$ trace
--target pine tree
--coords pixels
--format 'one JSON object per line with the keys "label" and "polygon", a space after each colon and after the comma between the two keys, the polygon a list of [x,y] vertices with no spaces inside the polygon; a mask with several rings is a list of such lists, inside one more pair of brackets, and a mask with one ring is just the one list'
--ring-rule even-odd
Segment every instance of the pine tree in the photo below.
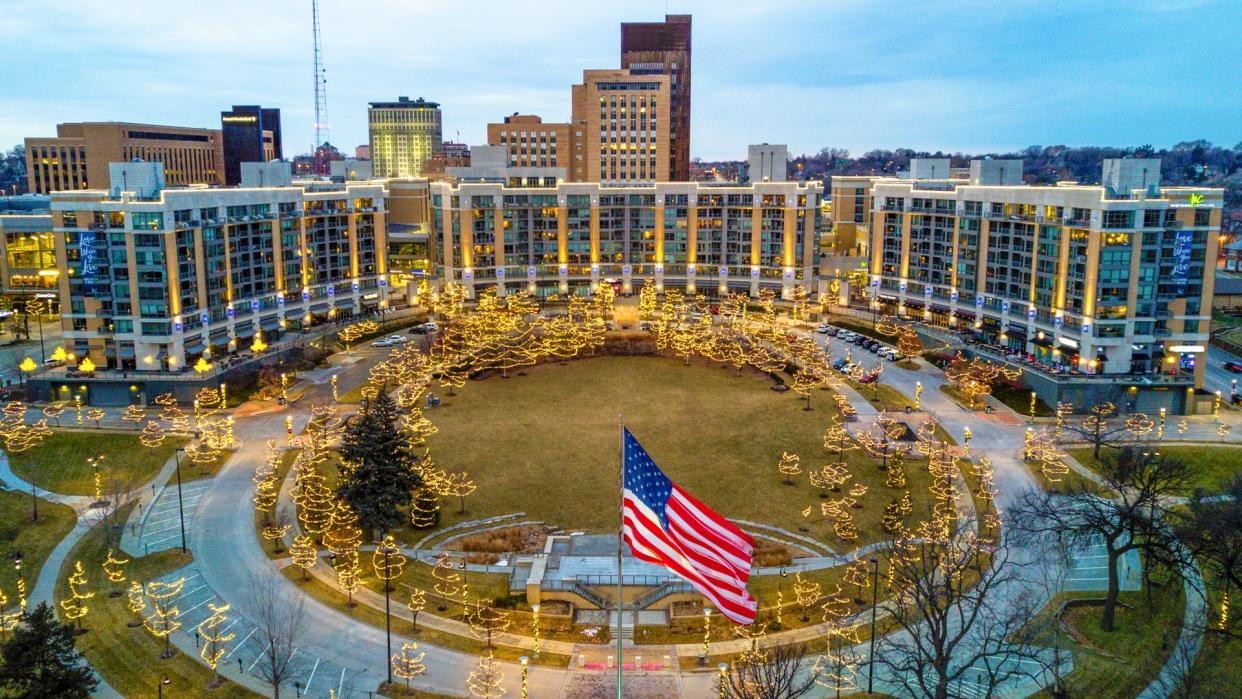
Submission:
{"label": "pine tree", "polygon": [[58,623],[47,603],[40,603],[14,631],[13,637],[0,648],[0,693],[5,696],[37,698],[44,697],[55,697],[59,699],[88,699],[99,683],[88,664],[75,648],[75,632],[66,624]]}
{"label": "pine tree", "polygon": [[406,518],[401,510],[409,510],[414,492],[422,483],[416,469],[417,459],[410,449],[407,436],[399,429],[397,406],[393,399],[381,390],[375,399],[365,403],[357,419],[352,420],[345,432],[340,449],[342,459],[356,466],[338,486],[337,494],[348,503],[357,514],[359,523],[364,529],[385,532],[400,527]]}

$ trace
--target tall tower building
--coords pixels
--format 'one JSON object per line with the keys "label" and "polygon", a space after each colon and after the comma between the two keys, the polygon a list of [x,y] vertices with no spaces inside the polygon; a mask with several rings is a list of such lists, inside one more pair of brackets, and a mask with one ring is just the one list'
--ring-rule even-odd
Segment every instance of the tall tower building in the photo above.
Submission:
{"label": "tall tower building", "polygon": [[421,96],[416,101],[402,95],[396,102],[372,102],[368,111],[369,138],[374,176],[378,178],[397,177],[418,177],[422,172],[423,166],[442,146],[442,134],[441,112],[438,103],[425,101]]}
{"label": "tall tower building", "polygon": [[664,22],[645,22],[621,23],[621,67],[629,70],[632,75],[667,75],[671,82],[671,121],[668,132],[672,150],[667,177],[661,178],[673,181],[689,181],[691,110],[691,15],[666,15]]}
{"label": "tall tower building", "polygon": [[223,141],[225,183],[232,186],[241,183],[240,171],[242,162],[264,162],[282,159],[280,110],[275,108],[265,108],[255,105],[233,105],[232,110],[221,112],[221,126]]}
{"label": "tall tower building", "polygon": [[597,182],[607,185],[641,184],[670,181],[670,78],[663,75],[634,75],[628,70],[584,70],[582,83],[572,87],[572,118],[571,141],[574,157],[569,170],[570,181]]}

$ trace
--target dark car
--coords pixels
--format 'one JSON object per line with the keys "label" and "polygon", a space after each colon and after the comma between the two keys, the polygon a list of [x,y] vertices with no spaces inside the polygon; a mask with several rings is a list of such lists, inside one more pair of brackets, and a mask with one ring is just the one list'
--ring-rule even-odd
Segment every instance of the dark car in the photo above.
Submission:
{"label": "dark car", "polygon": [[868,339],[864,336],[859,336],[855,337],[854,344],[860,346],[864,344]]}
{"label": "dark car", "polygon": [[1229,361],[1223,363],[1223,367],[1228,370],[1234,373],[1242,373],[1242,364],[1237,362]]}
{"label": "dark car", "polygon": [[423,325],[419,325],[413,327],[409,329],[409,334],[427,334],[427,329],[422,326]]}

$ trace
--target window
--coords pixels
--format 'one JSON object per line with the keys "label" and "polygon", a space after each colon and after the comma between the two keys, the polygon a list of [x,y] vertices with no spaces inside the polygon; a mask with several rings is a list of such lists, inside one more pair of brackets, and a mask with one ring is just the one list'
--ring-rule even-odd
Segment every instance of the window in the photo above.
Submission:
{"label": "window", "polygon": [[1194,212],[1194,223],[1193,225],[1197,227],[1210,225],[1210,221],[1211,209],[1196,209]]}

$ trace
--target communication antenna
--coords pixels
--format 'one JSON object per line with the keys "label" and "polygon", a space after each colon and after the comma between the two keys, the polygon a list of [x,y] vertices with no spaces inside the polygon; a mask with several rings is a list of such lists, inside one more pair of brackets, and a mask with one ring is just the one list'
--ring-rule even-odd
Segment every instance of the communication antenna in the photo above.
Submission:
{"label": "communication antenna", "polygon": [[329,132],[327,123],[326,88],[326,70],[323,65],[318,6],[318,0],[312,0],[313,56],[315,106],[314,111],[314,140],[313,149],[315,169],[316,174],[323,174],[323,155],[320,148],[327,142]]}

